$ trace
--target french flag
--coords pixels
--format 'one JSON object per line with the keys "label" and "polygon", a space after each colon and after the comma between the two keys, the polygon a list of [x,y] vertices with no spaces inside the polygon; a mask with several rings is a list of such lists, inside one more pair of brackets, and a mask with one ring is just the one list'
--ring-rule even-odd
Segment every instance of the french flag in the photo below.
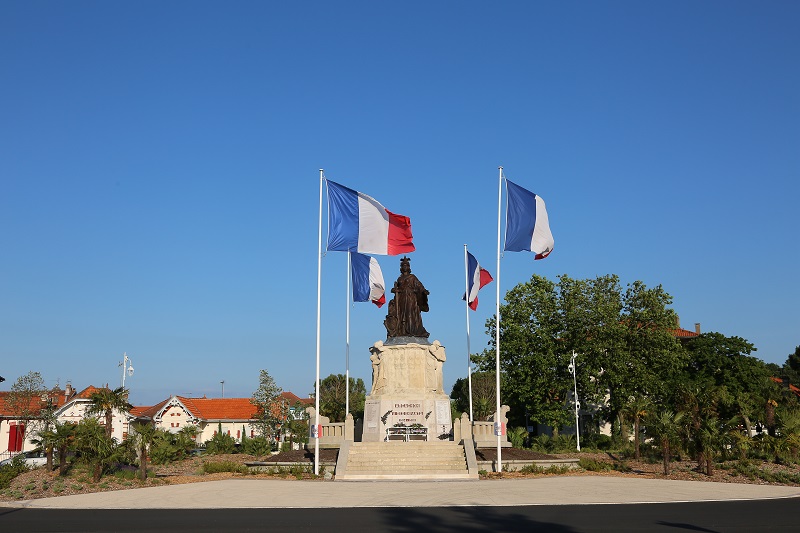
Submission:
{"label": "french flag", "polygon": [[349,251],[381,255],[398,255],[415,251],[413,241],[410,219],[406,216],[395,214],[389,211],[373,198],[327,179],[328,198],[329,230],[327,251]]}
{"label": "french flag", "polygon": [[544,201],[541,197],[517,185],[506,179],[507,187],[507,206],[506,237],[504,251],[531,251],[535,253],[535,259],[542,259],[546,257],[552,252],[554,245],[554,240],[550,230],[548,217]]}
{"label": "french flag", "polygon": [[362,254],[351,252],[351,269],[353,292],[353,301],[358,302],[362,302],[371,301],[380,308],[385,302],[385,284],[381,269],[376,259]]}
{"label": "french flag", "polygon": [[478,305],[478,291],[493,280],[491,274],[480,266],[476,259],[471,253],[467,252],[467,282],[468,292],[461,300],[467,300],[469,309],[476,310]]}

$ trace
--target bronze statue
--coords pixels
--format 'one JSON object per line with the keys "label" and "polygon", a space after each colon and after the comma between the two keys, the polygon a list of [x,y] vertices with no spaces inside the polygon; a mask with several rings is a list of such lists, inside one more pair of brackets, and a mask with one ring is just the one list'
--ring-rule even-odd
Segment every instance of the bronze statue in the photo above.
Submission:
{"label": "bronze statue", "polygon": [[384,322],[387,330],[387,338],[396,337],[414,337],[427,339],[429,334],[422,325],[421,312],[429,311],[428,298],[429,293],[415,275],[411,274],[410,258],[402,257],[400,269],[401,274],[390,291],[395,295],[388,305],[388,313]]}

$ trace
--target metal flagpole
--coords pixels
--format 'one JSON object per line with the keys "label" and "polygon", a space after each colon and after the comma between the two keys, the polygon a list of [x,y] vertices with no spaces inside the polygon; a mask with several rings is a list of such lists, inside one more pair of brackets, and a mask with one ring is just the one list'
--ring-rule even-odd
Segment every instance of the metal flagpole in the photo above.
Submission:
{"label": "metal flagpole", "polygon": [[471,359],[470,355],[471,351],[470,346],[470,328],[469,305],[469,272],[467,250],[467,244],[464,244],[465,274],[465,295],[466,323],[467,345],[468,375],[469,410],[469,417],[471,424],[474,420],[473,415],[473,399],[471,375]]}
{"label": "metal flagpole", "polygon": [[502,430],[500,410],[500,304],[500,282],[501,220],[502,189],[503,167],[499,166],[498,204],[497,246],[497,263],[496,267],[497,271],[496,290],[496,325],[495,329],[496,357],[496,402],[495,425],[495,431],[497,438],[497,472],[502,472],[501,443],[501,434]]}
{"label": "metal flagpole", "polygon": [[321,305],[321,275],[322,253],[322,210],[324,171],[320,168],[319,209],[318,242],[318,278],[316,329],[316,365],[315,398],[315,415],[314,428],[311,433],[315,440],[314,465],[314,474],[319,475],[319,435],[320,383],[320,327]]}
{"label": "metal flagpole", "polygon": [[348,250],[347,259],[347,287],[346,302],[347,306],[346,315],[346,389],[346,410],[345,415],[349,414],[349,362],[350,340],[350,295],[351,263],[351,252]]}

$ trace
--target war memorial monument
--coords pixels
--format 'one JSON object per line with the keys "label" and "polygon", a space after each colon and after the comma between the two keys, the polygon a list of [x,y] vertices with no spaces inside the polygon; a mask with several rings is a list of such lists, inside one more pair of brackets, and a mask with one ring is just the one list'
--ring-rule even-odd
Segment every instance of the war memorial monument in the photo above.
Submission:
{"label": "war memorial monument", "polygon": [[450,437],[452,423],[449,396],[444,392],[443,377],[443,366],[446,360],[445,347],[437,340],[429,341],[430,334],[423,326],[421,313],[429,311],[428,302],[429,292],[415,275],[411,273],[410,259],[404,256],[401,260],[400,274],[391,290],[393,296],[388,305],[388,312],[384,323],[387,333],[386,341],[378,341],[370,348],[372,368],[372,387],[365,403],[362,442],[376,442],[387,440],[444,440]]}

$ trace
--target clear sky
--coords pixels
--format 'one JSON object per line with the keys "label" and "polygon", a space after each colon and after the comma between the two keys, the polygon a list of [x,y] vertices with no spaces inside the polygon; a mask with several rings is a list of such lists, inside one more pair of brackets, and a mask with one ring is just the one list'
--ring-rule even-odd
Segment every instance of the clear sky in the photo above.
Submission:
{"label": "clear sky", "polygon": [[[509,179],[545,198],[556,243],[554,253],[540,262],[527,253],[507,253],[501,262],[502,292],[538,273],[552,279],[563,273],[578,279],[617,273],[625,285],[636,280],[666,288],[685,327],[742,337],[756,344],[758,357],[781,365],[799,343],[797,181],[800,165],[800,2],[475,2],[1,2],[0,6],[0,371],[5,391],[21,373],[39,370],[49,385],[119,385],[123,351],[131,357],[136,374],[126,380],[134,405],[152,404],[174,394],[220,396],[224,379],[226,397],[251,395],[262,367],[284,388],[304,397],[312,391],[315,373],[319,168],[330,179],[375,197],[390,210],[411,217],[417,248],[410,265],[432,294],[424,326],[447,347],[446,388],[467,372],[462,247],[466,243],[484,267],[496,275],[498,165]],[[345,254],[330,252],[322,260],[321,374],[345,373]],[[371,383],[368,347],[385,337],[384,311],[365,303],[352,306],[351,374]],[[487,345],[484,323],[495,311],[494,285],[481,291],[479,311],[471,314],[473,352]],[[399,275],[399,257],[378,256],[388,285]]]}

